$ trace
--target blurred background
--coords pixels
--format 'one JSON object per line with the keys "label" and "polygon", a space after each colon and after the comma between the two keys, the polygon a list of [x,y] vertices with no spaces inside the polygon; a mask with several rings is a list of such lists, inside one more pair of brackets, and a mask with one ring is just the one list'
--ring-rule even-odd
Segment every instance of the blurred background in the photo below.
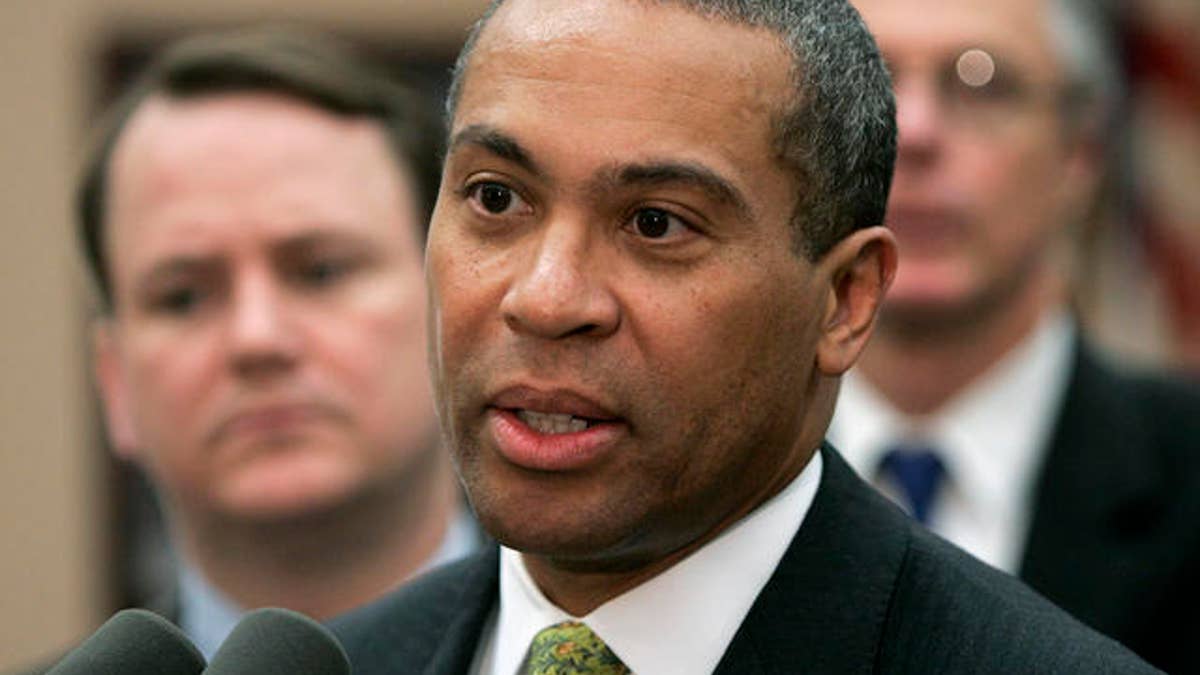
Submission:
{"label": "blurred background", "polygon": [[[0,329],[3,333],[0,427],[5,434],[0,463],[0,672],[72,644],[116,609],[142,598],[171,567],[162,552],[152,501],[138,475],[106,454],[90,380],[87,335],[92,302],[74,238],[71,205],[77,166],[102,107],[153,50],[171,38],[196,30],[263,20],[285,20],[315,26],[354,41],[435,96],[441,94],[449,65],[484,0],[288,0],[229,0],[188,3],[177,0],[7,0],[0,4],[0,195],[0,217],[6,236],[0,250]],[[1200,39],[1200,4],[1194,0],[1129,0],[1111,3],[1114,26],[1124,50],[1128,83],[1110,187],[1087,225],[1078,267],[1077,306],[1099,343],[1131,365],[1154,365],[1200,374]]]}

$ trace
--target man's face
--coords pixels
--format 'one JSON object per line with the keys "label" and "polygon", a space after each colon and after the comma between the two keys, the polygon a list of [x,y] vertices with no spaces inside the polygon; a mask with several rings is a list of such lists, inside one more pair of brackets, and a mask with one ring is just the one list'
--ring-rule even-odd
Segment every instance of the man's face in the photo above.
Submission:
{"label": "man's face", "polygon": [[377,487],[391,486],[436,453],[436,433],[424,355],[424,283],[409,179],[394,163],[381,129],[371,121],[338,117],[287,98],[239,94],[184,100],[150,99],[133,117],[111,162],[107,240],[116,312],[98,331],[98,370],[116,446],[148,467],[169,502],[180,507],[185,517],[282,518],[342,504]]}
{"label": "man's face", "polygon": [[790,215],[796,200],[793,178],[774,160],[770,122],[788,101],[790,59],[770,34],[708,20],[677,8],[616,0],[570,3],[515,0],[505,5],[485,30],[472,58],[452,125],[451,144],[428,246],[433,384],[447,441],[481,521],[501,541],[524,551],[591,568],[632,567],[677,550],[741,514],[801,468],[823,433],[815,351],[826,308],[826,272],[791,252]]}
{"label": "man's face", "polygon": [[888,220],[900,244],[901,264],[884,313],[911,322],[929,318],[958,320],[1004,304],[1044,270],[1055,238],[1075,214],[1086,168],[1085,153],[1069,133],[1061,112],[1064,76],[1051,42],[1043,0],[982,1],[902,0],[855,0],[893,72],[898,106],[899,151],[888,211]]}

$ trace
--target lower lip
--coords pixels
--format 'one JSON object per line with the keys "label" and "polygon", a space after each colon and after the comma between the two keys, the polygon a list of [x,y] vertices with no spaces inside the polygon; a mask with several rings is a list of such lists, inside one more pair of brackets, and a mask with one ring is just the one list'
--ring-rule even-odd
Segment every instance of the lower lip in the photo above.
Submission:
{"label": "lower lip", "polygon": [[226,434],[232,436],[260,436],[294,432],[299,429],[319,419],[319,414],[310,408],[300,407],[265,411],[240,415],[231,422],[226,429]]}
{"label": "lower lip", "polygon": [[557,434],[550,434],[538,432],[525,423],[511,410],[489,409],[488,422],[500,454],[514,464],[532,470],[561,472],[584,469],[594,464],[616,445],[616,441],[624,433],[625,425],[618,423],[604,423],[596,424],[583,431]]}

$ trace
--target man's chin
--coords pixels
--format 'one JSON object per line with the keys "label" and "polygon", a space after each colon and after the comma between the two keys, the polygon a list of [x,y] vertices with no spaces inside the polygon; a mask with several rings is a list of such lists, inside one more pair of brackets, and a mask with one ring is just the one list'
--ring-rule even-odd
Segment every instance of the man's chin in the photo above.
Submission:
{"label": "man's chin", "polygon": [[642,569],[655,561],[656,556],[643,552],[630,552],[610,541],[599,541],[594,537],[581,537],[574,534],[554,533],[548,536],[525,532],[511,536],[504,536],[497,539],[504,546],[519,551],[527,557],[532,556],[542,560],[559,570],[579,574],[625,574]]}
{"label": "man's chin", "polygon": [[572,514],[552,513],[549,509],[531,512],[527,510],[487,509],[476,513],[482,525],[502,546],[550,561],[558,568],[594,572],[614,572],[637,568],[646,561],[621,553],[627,547],[628,533],[619,528],[600,527],[579,513]]}
{"label": "man's chin", "polygon": [[248,470],[230,480],[217,495],[221,509],[231,516],[250,522],[267,523],[307,518],[337,510],[340,506],[353,499],[354,494],[361,489],[359,480],[343,467],[328,467],[323,469],[319,466],[301,464],[297,466],[261,467],[255,470]]}

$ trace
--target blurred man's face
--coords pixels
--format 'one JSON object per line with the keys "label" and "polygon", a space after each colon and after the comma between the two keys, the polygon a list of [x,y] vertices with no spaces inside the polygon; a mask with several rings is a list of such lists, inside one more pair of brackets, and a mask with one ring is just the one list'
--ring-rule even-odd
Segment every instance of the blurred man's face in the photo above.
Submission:
{"label": "blurred man's face", "polygon": [[816,348],[827,305],[828,271],[792,253],[793,177],[774,160],[771,120],[783,109],[790,87],[790,59],[771,34],[706,19],[675,7],[617,0],[572,3],[515,0],[506,4],[483,33],[471,63],[452,125],[451,144],[428,247],[434,382],[445,433],[475,508],[487,529],[510,546],[586,568],[636,566],[682,548],[741,514],[799,470],[819,441]]}
{"label": "blurred man's face", "polygon": [[238,94],[179,101],[152,98],[132,119],[112,159],[106,246],[114,285],[115,316],[98,331],[98,370],[116,446],[148,467],[168,501],[188,515],[272,519],[335,506],[377,488],[394,489],[399,477],[435,456],[435,427],[424,356],[424,281],[409,179],[394,163],[381,129],[374,122],[338,117],[283,97]]}
{"label": "blurred man's face", "polygon": [[900,244],[901,264],[885,308],[884,318],[919,324],[929,320],[961,322],[1008,302],[1043,268],[1055,237],[1076,213],[1086,164],[1081,144],[1068,134],[1061,111],[1065,75],[1050,41],[1046,7],[1041,0],[956,0],[855,0],[893,71],[898,109],[899,151],[887,218]]}

